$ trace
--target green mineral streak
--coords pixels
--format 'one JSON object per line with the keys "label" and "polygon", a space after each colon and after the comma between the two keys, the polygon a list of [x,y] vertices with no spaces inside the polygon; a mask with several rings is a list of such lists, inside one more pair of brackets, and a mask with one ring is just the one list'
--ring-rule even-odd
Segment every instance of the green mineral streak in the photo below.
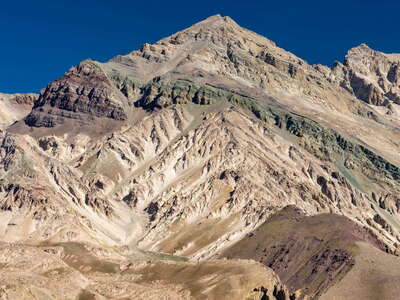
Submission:
{"label": "green mineral streak", "polygon": [[252,98],[237,94],[230,91],[214,87],[210,85],[199,86],[189,81],[182,80],[178,80],[173,82],[151,82],[142,88],[143,97],[135,105],[151,110],[157,107],[166,107],[175,104],[179,104],[192,103],[202,105],[210,105],[220,101],[229,101],[237,104],[252,101]]}
{"label": "green mineral streak", "polygon": [[82,65],[86,64],[94,67],[101,71],[103,71],[101,67],[101,64],[98,62],[91,59],[87,59],[82,61],[81,60],[80,65]]}
{"label": "green mineral streak", "polygon": [[[400,180],[400,169],[364,146],[354,142],[331,129],[323,127],[318,123],[308,118],[281,109],[267,104],[263,108],[260,102],[253,100],[244,102],[240,101],[237,104],[253,113],[258,118],[288,132],[296,137],[299,144],[308,151],[320,159],[326,161],[337,162],[337,157],[342,157],[344,161],[348,160],[354,162],[354,168],[360,169],[366,176],[374,182],[382,182],[387,183]],[[353,176],[351,181],[356,188],[360,188]],[[338,169],[343,173],[344,168],[347,170],[345,176],[350,175],[350,171],[344,167]]]}
{"label": "green mineral streak", "polygon": [[[331,129],[327,128],[308,118],[292,112],[280,106],[278,102],[270,98],[258,99],[226,89],[212,86],[208,84],[201,86],[187,80],[178,80],[170,82],[155,79],[147,85],[140,87],[142,96],[134,105],[149,110],[177,104],[186,104],[191,103],[199,105],[213,105],[220,102],[229,103],[240,107],[249,112],[262,121],[267,123],[292,136],[303,148],[323,161],[330,161],[338,166],[338,157],[341,158],[339,171],[344,174],[356,188],[361,189],[360,185],[351,173],[351,169],[357,169],[372,182],[393,185],[397,185],[400,178],[400,169],[361,144],[354,142]],[[117,73],[111,77],[116,83],[129,78],[121,78]]]}
{"label": "green mineral streak", "polygon": [[133,77],[123,75],[117,72],[107,73],[108,78],[112,81],[118,86],[124,84],[141,88],[143,85],[140,81]]}

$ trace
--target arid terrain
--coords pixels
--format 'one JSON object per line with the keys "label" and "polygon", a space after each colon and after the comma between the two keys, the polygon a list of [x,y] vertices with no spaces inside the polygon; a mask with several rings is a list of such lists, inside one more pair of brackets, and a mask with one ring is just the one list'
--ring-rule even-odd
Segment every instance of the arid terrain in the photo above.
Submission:
{"label": "arid terrain", "polygon": [[0,94],[0,299],[277,299],[396,299],[400,293],[400,151],[400,54],[384,54],[363,44],[348,51],[346,57],[332,66],[312,65],[279,47],[274,42],[240,26],[230,18],[216,15],[152,44],[144,44],[140,49],[104,62],[86,60],[71,68],[60,78],[48,84],[39,94]]}

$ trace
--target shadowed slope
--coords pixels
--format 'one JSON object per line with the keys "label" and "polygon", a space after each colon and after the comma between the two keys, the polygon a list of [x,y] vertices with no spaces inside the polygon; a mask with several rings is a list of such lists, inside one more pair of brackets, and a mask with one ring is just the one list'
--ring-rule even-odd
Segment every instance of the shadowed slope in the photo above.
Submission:
{"label": "shadowed slope", "polygon": [[[367,229],[361,227],[345,217],[332,214],[323,214],[315,216],[306,216],[298,209],[294,207],[287,207],[270,218],[263,224],[240,241],[221,253],[222,257],[252,259],[261,262],[275,271],[292,292],[299,290],[304,294],[316,298],[329,291],[332,286],[340,285],[344,282],[359,280],[353,269],[358,270],[366,267],[364,261],[368,256],[368,252],[379,253],[379,248],[382,256],[392,261],[396,265],[400,264],[400,259],[382,252],[386,249],[385,245]],[[391,280],[392,275],[385,275],[381,268],[375,266],[372,271],[384,281]],[[360,281],[358,285],[354,287],[354,292],[358,290],[366,291],[372,287],[368,281]],[[396,287],[388,288],[387,294],[393,293]],[[394,275],[400,278],[400,270]],[[351,287],[346,283],[349,295]]]}

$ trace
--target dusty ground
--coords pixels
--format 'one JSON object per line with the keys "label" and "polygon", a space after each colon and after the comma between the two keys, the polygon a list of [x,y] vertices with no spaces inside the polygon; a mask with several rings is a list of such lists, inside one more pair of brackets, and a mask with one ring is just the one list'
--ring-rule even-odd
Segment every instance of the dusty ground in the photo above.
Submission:
{"label": "dusty ground", "polygon": [[[9,300],[16,299],[77,299],[81,300],[96,299],[250,299],[256,299],[264,294],[274,299],[280,295],[281,299],[289,299],[288,292],[271,270],[253,261],[239,260],[218,260],[201,263],[192,263],[181,261],[156,259],[152,256],[148,256],[146,260],[130,260],[110,250],[99,248],[88,248],[84,245],[76,243],[65,243],[57,246],[35,246],[1,244],[0,249],[0,298]],[[88,249],[94,250],[92,254]]]}
{"label": "dusty ground", "polygon": [[[360,295],[360,299],[369,294],[372,299],[381,292],[382,299],[392,299],[388,296],[397,293],[397,285],[390,285],[395,280],[400,280],[400,269],[395,267],[400,261],[398,257],[384,253],[385,246],[370,232],[343,216],[328,214],[323,214],[315,216],[305,216],[297,208],[289,207],[273,216],[253,232],[249,233],[245,238],[222,253],[220,257],[251,259],[258,261],[273,269],[292,292],[300,290],[304,293],[312,297],[324,295],[325,299],[333,299],[328,295],[339,297],[334,299],[346,299],[345,295]],[[369,293],[380,284],[384,284],[384,289],[376,289],[376,293]],[[385,266],[389,267],[390,262],[394,263],[389,272],[383,272]],[[385,261],[384,265],[380,265],[378,257],[382,257]],[[367,261],[376,263],[367,266]]]}
{"label": "dusty ground", "polygon": [[397,299],[400,292],[400,288],[398,284],[400,280],[400,258],[382,252],[368,244],[358,242],[357,245],[359,252],[355,259],[355,265],[346,275],[342,280],[328,290],[321,298],[325,300],[353,299],[357,300],[366,299],[370,300],[375,299]]}

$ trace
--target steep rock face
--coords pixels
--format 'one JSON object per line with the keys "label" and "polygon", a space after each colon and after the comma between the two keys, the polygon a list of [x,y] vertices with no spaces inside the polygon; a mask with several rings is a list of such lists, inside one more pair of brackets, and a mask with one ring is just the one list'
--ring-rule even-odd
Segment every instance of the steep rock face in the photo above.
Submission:
{"label": "steep rock face", "polygon": [[80,121],[87,122],[95,117],[104,117],[119,120],[125,120],[127,117],[126,108],[128,105],[127,100],[109,81],[106,75],[97,63],[90,61],[84,61],[77,66],[72,68],[61,78],[49,84],[41,93],[33,108],[32,112],[25,118],[25,123],[31,126],[42,127],[53,127],[62,123],[65,118],[76,119]]}
{"label": "steep rock face", "polygon": [[0,228],[0,236],[3,241],[14,241],[29,240],[33,242],[47,239],[56,236],[56,240],[65,240],[76,239],[91,240],[94,233],[87,234],[95,229],[88,217],[93,210],[99,214],[105,216],[111,213],[109,205],[102,199],[91,199],[88,187],[84,186],[76,172],[61,164],[56,160],[50,160],[46,154],[41,151],[39,146],[34,139],[2,132],[0,136],[1,141],[0,148],[0,213],[1,217]]}
{"label": "steep rock face", "polygon": [[33,106],[38,97],[38,95],[30,93],[28,94],[13,94],[9,95],[9,101],[16,104],[22,105]]}
{"label": "steep rock face", "polygon": [[336,63],[332,69],[340,85],[352,92],[357,98],[367,103],[380,106],[386,106],[391,103],[400,104],[400,71],[399,67],[400,61],[400,56],[396,54],[387,54],[371,49],[367,45],[363,44],[355,48],[350,49],[345,59],[344,64]]}

